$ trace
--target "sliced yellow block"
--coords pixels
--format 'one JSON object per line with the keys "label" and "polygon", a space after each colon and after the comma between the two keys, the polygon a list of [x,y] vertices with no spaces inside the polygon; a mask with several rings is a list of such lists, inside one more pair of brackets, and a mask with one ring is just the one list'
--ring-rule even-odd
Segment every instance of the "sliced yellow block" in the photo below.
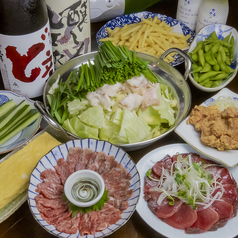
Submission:
{"label": "sliced yellow block", "polygon": [[1,209],[14,199],[17,196],[23,192],[28,188],[30,175],[40,159],[53,148],[61,143],[49,134],[46,132],[40,135],[33,140],[20,150],[4,161],[0,165],[0,209]]}

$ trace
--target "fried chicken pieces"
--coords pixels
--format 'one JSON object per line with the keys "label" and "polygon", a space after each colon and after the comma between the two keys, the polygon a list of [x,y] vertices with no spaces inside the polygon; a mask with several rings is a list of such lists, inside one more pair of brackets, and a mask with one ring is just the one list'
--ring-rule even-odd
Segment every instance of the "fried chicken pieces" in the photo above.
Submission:
{"label": "fried chicken pieces", "polygon": [[213,105],[208,107],[202,106],[195,106],[191,113],[191,115],[187,121],[187,124],[191,124],[195,126],[196,131],[201,131],[201,141],[210,147],[214,147],[221,151],[226,150],[238,149],[238,108],[234,107],[229,107],[222,111],[220,111],[217,105]]}

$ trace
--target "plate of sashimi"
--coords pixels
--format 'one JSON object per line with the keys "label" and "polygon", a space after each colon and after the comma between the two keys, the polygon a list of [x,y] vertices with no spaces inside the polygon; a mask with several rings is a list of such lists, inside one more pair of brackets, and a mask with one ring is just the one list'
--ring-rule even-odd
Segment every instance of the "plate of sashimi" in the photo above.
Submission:
{"label": "plate of sashimi", "polygon": [[[126,152],[120,148],[115,146],[108,142],[91,139],[84,139],[82,140],[73,140],[61,145],[55,147],[49,153],[42,157],[32,173],[28,190],[28,203],[32,214],[36,221],[47,231],[53,235],[59,237],[82,238],[80,237],[95,238],[104,237],[110,235],[124,225],[129,219],[135,210],[139,198],[140,190],[140,178],[136,166]],[[105,182],[105,190],[102,196],[98,202],[91,206],[83,207],[79,207],[72,203],[64,191],[69,177],[78,171],[85,171],[91,170],[99,174]],[[79,181],[77,192],[85,199],[90,198],[93,194],[97,193],[97,186],[94,186],[97,181],[90,181],[85,177],[86,181]]]}
{"label": "plate of sashimi", "polygon": [[160,147],[146,154],[137,164],[137,168],[141,178],[141,192],[138,204],[136,209],[140,216],[148,225],[159,233],[167,237],[173,238],[196,237],[206,238],[211,237],[222,238],[235,237],[238,233],[238,219],[237,215],[238,201],[238,190],[237,186],[238,176],[238,167],[230,168],[220,164],[200,154],[188,144],[180,143]]}

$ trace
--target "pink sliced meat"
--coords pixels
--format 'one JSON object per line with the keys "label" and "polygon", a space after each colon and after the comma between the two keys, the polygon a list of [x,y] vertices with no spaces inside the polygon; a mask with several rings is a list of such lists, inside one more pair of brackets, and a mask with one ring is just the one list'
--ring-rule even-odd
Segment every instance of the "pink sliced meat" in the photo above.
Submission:
{"label": "pink sliced meat", "polygon": [[36,203],[42,204],[45,208],[46,207],[54,209],[58,209],[64,207],[62,208],[67,208],[67,202],[63,201],[61,198],[55,199],[49,199],[40,194],[36,196],[35,195],[35,199]]}
{"label": "pink sliced meat", "polygon": [[119,199],[117,199],[113,197],[110,197],[109,195],[107,203],[118,209],[122,211],[126,210],[129,206],[129,203],[127,201]]}
{"label": "pink sliced meat", "polygon": [[121,219],[121,216],[122,212],[118,209],[111,205],[107,203],[106,203],[102,209],[103,210],[99,211],[99,215],[97,221],[97,231],[102,231],[107,227],[108,227],[113,224],[114,224]]}
{"label": "pink sliced meat", "polygon": [[88,169],[98,172],[100,175],[100,172],[99,172],[104,163],[106,159],[106,154],[102,151],[101,151],[97,153],[96,156],[96,157],[93,163],[88,163],[87,168]]}
{"label": "pink sliced meat", "polygon": [[96,152],[92,153],[92,155],[90,157],[86,166],[86,169],[91,169],[91,167],[93,167],[95,163],[96,157],[97,159],[98,152]]}
{"label": "pink sliced meat", "polygon": [[213,209],[211,207],[207,207],[209,208],[197,211],[197,219],[192,226],[189,227],[185,229],[185,232],[189,234],[196,234],[201,233],[207,231],[219,220],[219,216],[217,212]]}
{"label": "pink sliced meat", "polygon": [[40,183],[37,185],[37,189],[35,191],[43,195],[47,198],[52,199],[60,199],[62,196],[64,189],[63,190],[63,185],[59,185],[56,187],[52,188],[46,183]]}
{"label": "pink sliced meat", "polygon": [[194,210],[193,210],[191,206],[184,203],[183,203],[175,213],[171,216],[165,219],[161,219],[169,225],[175,228],[180,229],[185,229],[188,227],[192,226],[197,219],[197,212]]}
{"label": "pink sliced meat", "polygon": [[159,161],[153,166],[152,170],[157,177],[158,175],[158,178],[160,178],[162,173],[162,168],[167,169],[171,169],[172,163],[173,163],[172,158],[170,155],[166,155],[164,159]]}
{"label": "pink sliced meat", "polygon": [[56,172],[59,176],[61,180],[62,184],[64,184],[67,179],[71,174],[71,170],[70,167],[66,161],[62,158],[61,158],[57,161],[57,165],[55,167]]}
{"label": "pink sliced meat", "polygon": [[86,167],[88,163],[88,162],[90,159],[95,153],[96,152],[91,149],[87,148],[86,147],[83,151],[82,157],[81,155],[80,158],[78,161],[78,162],[75,167],[75,171],[82,170],[82,169],[86,169]]}
{"label": "pink sliced meat", "polygon": [[99,214],[98,212],[94,211],[90,212],[89,212],[83,215],[80,221],[79,226],[80,235],[82,236],[89,235],[89,234],[94,235],[96,233],[97,227],[97,222]]}
{"label": "pink sliced meat", "polygon": [[77,215],[73,218],[71,218],[71,216],[66,218],[62,220],[60,220],[54,225],[56,229],[60,232],[63,232],[69,234],[75,234],[77,233],[79,224],[81,219],[80,215]]}
{"label": "pink sliced meat", "polygon": [[71,173],[75,172],[76,170],[76,166],[81,159],[83,155],[83,149],[79,147],[70,147],[68,153],[67,158],[66,160],[70,168]]}
{"label": "pink sliced meat", "polygon": [[59,176],[54,170],[50,169],[48,169],[44,170],[41,174],[40,177],[43,181],[44,182],[50,184],[52,183],[58,185],[56,184],[61,184],[61,180]]}
{"label": "pink sliced meat", "polygon": [[147,200],[149,209],[159,218],[166,218],[170,217],[176,213],[179,209],[183,202],[180,200],[176,198],[174,198],[175,201],[173,206],[168,203],[172,201],[167,199],[168,198],[163,199],[162,203],[159,206],[157,202],[159,197],[161,193],[157,192],[154,192],[150,194],[152,195],[148,201]]}
{"label": "pink sliced meat", "polygon": [[106,155],[104,163],[102,164],[101,165],[98,171],[98,173],[102,175],[102,174],[106,173],[118,165],[118,163],[114,158],[114,156],[112,156]]}

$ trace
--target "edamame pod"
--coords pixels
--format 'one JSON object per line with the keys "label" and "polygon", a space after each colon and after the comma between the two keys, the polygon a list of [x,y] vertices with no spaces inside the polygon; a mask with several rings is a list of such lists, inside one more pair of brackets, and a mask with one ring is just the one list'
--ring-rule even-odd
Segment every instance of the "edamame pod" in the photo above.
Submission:
{"label": "edamame pod", "polygon": [[212,46],[211,51],[213,55],[217,53],[219,49],[220,45],[220,41],[217,42]]}
{"label": "edamame pod", "polygon": [[205,80],[206,79],[213,77],[222,72],[220,71],[211,71],[207,72],[201,75],[198,79],[198,83],[199,83]]}
{"label": "edamame pod", "polygon": [[191,73],[197,73],[201,71],[203,67],[202,66],[198,66],[196,65],[198,67],[194,67],[195,65],[191,66],[193,67],[193,70],[192,69]]}
{"label": "edamame pod", "polygon": [[208,37],[208,39],[217,40],[218,40],[218,39],[217,35],[215,31],[213,31]]}
{"label": "edamame pod", "polygon": [[211,70],[211,65],[206,62],[205,63],[205,64],[201,71],[200,72],[202,73],[207,72]]}
{"label": "edamame pod", "polygon": [[221,73],[217,75],[209,79],[213,81],[219,80],[222,80],[228,77],[228,74],[226,73]]}
{"label": "edamame pod", "polygon": [[222,80],[218,81],[214,81],[211,87],[216,87],[220,86],[223,82]]}
{"label": "edamame pod", "polygon": [[192,54],[191,57],[193,61],[197,62],[198,60],[198,55],[196,54]]}
{"label": "edamame pod", "polygon": [[204,83],[204,87],[210,88],[213,84],[213,83],[214,82],[211,81],[207,82],[205,85]]}
{"label": "edamame pod", "polygon": [[204,54],[205,59],[207,63],[211,65],[215,65],[216,63],[216,62],[212,56],[211,53],[212,52],[208,52]]}
{"label": "edamame pod", "polygon": [[216,65],[213,65],[213,69],[216,71],[219,71],[220,70],[220,66],[218,64],[214,64]]}
{"label": "edamame pod", "polygon": [[219,50],[221,53],[221,58],[222,62],[225,62],[226,60],[226,54],[224,50],[222,45],[220,45]]}
{"label": "edamame pod", "polygon": [[200,63],[204,68],[205,62],[204,53],[202,48],[198,50],[198,58]]}
{"label": "edamame pod", "polygon": [[194,49],[192,53],[194,53],[194,54],[198,52],[198,50],[202,48],[204,43],[203,41],[199,41]]}

